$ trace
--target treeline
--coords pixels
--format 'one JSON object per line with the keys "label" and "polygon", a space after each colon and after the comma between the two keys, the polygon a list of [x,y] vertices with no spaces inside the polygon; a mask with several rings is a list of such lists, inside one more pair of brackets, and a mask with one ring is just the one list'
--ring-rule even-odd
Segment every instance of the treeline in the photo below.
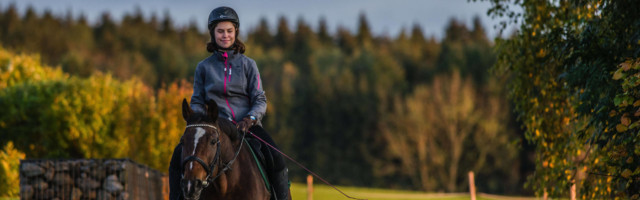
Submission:
{"label": "treeline", "polygon": [[64,71],[82,77],[86,77],[97,71],[110,72],[114,76],[123,80],[136,76],[146,84],[158,88],[164,83],[169,83],[188,78],[192,73],[200,59],[207,56],[204,43],[208,40],[208,36],[197,29],[195,22],[186,27],[176,28],[167,12],[162,18],[153,16],[149,19],[144,19],[142,12],[138,7],[133,14],[126,14],[119,23],[114,21],[109,13],[102,14],[97,25],[89,25],[84,14],[76,17],[69,13],[61,17],[55,16],[48,10],[39,16],[32,7],[27,8],[21,17],[13,5],[4,10],[0,18],[2,25],[0,32],[0,40],[3,46],[17,52],[38,53],[44,62],[51,65],[61,65]]}
{"label": "treeline", "polygon": [[[450,20],[443,40],[425,37],[420,26],[416,25],[394,37],[372,35],[365,15],[360,15],[358,31],[354,34],[340,26],[335,33],[328,33],[326,21],[321,20],[315,28],[302,19],[297,19],[294,31],[286,18],[280,17],[276,27],[270,27],[266,19],[246,32],[241,30],[248,48],[246,54],[257,61],[268,98],[268,109],[263,124],[284,151],[335,184],[416,189],[431,191],[464,191],[468,186],[466,175],[467,171],[475,171],[479,191],[495,193],[519,193],[526,171],[519,156],[523,153],[518,147],[519,138],[501,87],[505,83],[491,76],[487,71],[496,61],[493,47],[477,17],[470,28],[455,19]],[[39,15],[29,8],[21,17],[12,5],[0,13],[0,41],[9,51],[39,53],[43,63],[62,68],[54,82],[21,77],[24,81],[3,87],[0,93],[0,106],[14,111],[0,113],[0,145],[10,141],[29,158],[127,156],[163,171],[167,169],[171,151],[182,133],[179,100],[191,94],[190,84],[181,80],[192,80],[192,74],[197,62],[209,55],[205,50],[208,33],[198,30],[193,23],[183,28],[176,28],[167,14],[163,19],[143,17],[139,9],[115,23],[106,13],[96,25],[88,25],[84,16],[54,16],[49,12]],[[293,181],[302,181],[307,173],[290,163]],[[38,68],[40,60],[25,66]],[[13,73],[2,67],[2,74]],[[10,59],[4,62],[12,64],[18,62]]]}

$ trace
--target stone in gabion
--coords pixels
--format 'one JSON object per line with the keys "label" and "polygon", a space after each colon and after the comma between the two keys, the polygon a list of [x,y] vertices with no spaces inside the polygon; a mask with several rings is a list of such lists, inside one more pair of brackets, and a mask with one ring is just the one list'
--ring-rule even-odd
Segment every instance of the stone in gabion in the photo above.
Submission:
{"label": "stone in gabion", "polygon": [[[50,189],[46,189],[43,193],[42,192],[39,196],[45,199],[50,199],[54,198],[55,190],[52,188],[48,188]],[[38,196],[37,194],[36,196]]]}
{"label": "stone in gabion", "polygon": [[123,192],[118,196],[117,200],[129,200],[129,193],[127,192]]}
{"label": "stone in gabion", "polygon": [[49,181],[53,180],[55,172],[53,171],[56,171],[52,168],[48,168],[48,170],[47,168],[44,174],[45,179],[48,181]]}
{"label": "stone in gabion", "polygon": [[36,164],[26,163],[22,165],[21,172],[22,172],[28,177],[32,177],[40,175],[44,173],[44,169]]}
{"label": "stone in gabion", "polygon": [[20,170],[20,186],[21,194],[20,198],[25,200],[40,199],[81,200],[111,200],[120,199],[124,200],[135,199],[164,199],[168,193],[168,187],[164,184],[166,177],[159,172],[142,165],[134,163],[129,160],[119,159],[106,160],[94,159],[82,159],[78,160],[25,160],[21,161]]}
{"label": "stone in gabion", "polygon": [[70,167],[68,162],[56,162],[54,166],[55,170],[55,171],[60,172],[60,171],[64,172],[65,171],[69,171]]}
{"label": "stone in gabion", "polygon": [[95,190],[83,190],[83,197],[85,198],[92,199],[96,199],[97,195],[97,191]]}
{"label": "stone in gabion", "polygon": [[97,181],[91,178],[86,177],[84,178],[78,178],[76,182],[79,187],[84,190],[93,189],[100,187],[100,183]]}
{"label": "stone in gabion", "polygon": [[97,199],[98,200],[111,200],[116,199],[111,195],[112,194],[103,190],[99,190],[97,194],[98,194]]}
{"label": "stone in gabion", "polygon": [[73,200],[80,200],[83,194],[81,190],[77,188],[73,188],[71,192],[70,199]]}
{"label": "stone in gabion", "polygon": [[56,183],[58,185],[73,185],[73,180],[69,174],[63,173],[57,173],[54,177],[54,183]]}
{"label": "stone in gabion", "polygon": [[115,175],[110,175],[105,179],[104,184],[105,191],[109,192],[110,193],[117,193],[123,190],[123,186],[119,181],[117,176]]}
{"label": "stone in gabion", "polygon": [[41,179],[37,179],[33,182],[33,186],[34,188],[32,189],[39,190],[44,190],[48,188],[49,186],[49,184],[45,181]]}
{"label": "stone in gabion", "polygon": [[125,163],[123,162],[110,160],[108,161],[107,161],[102,165],[107,166],[107,170],[117,172],[121,171],[125,169]]}
{"label": "stone in gabion", "polygon": [[20,186],[20,196],[24,199],[31,199],[34,193],[34,191],[31,185]]}

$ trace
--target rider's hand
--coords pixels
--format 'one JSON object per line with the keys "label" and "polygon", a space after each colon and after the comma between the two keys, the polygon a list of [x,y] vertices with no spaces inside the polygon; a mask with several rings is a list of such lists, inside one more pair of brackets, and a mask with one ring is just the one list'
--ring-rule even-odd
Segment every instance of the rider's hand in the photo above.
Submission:
{"label": "rider's hand", "polygon": [[244,118],[243,117],[242,121],[238,122],[236,125],[239,131],[246,132],[251,126],[255,125],[256,121],[255,117],[251,116],[248,116]]}

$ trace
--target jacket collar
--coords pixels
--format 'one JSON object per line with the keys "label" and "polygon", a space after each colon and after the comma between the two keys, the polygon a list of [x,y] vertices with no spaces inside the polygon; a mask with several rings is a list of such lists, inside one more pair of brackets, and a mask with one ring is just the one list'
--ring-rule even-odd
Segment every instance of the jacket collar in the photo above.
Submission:
{"label": "jacket collar", "polygon": [[215,57],[219,60],[224,62],[225,58],[224,54],[226,53],[227,59],[227,60],[231,60],[235,59],[239,55],[235,53],[235,50],[231,50],[227,51],[218,51],[214,52]]}

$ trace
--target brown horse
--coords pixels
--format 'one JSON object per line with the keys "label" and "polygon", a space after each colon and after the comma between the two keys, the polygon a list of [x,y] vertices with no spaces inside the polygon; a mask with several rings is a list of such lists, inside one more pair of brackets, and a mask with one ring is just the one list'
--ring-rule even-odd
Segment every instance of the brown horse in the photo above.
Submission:
{"label": "brown horse", "polygon": [[244,134],[239,134],[235,126],[228,120],[218,118],[218,109],[216,103],[208,102],[207,114],[194,113],[185,98],[182,104],[182,114],[188,124],[182,137],[182,166],[184,170],[181,182],[181,186],[185,199],[191,200],[204,199],[237,199],[268,200],[270,195],[261,176],[257,165],[250,152],[249,148],[244,145]]}

